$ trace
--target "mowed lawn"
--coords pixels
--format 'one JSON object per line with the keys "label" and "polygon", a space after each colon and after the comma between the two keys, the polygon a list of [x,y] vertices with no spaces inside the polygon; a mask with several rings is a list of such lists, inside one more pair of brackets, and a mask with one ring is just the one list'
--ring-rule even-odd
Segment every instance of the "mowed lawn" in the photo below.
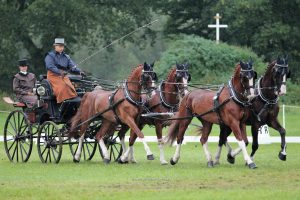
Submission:
{"label": "mowed lawn", "polygon": [[[147,161],[143,147],[141,143],[135,144],[135,157],[139,163],[121,165],[117,163],[106,165],[101,162],[98,151],[92,161],[87,161],[77,164],[73,163],[68,146],[64,146],[62,161],[58,164],[42,164],[39,159],[35,148],[28,163],[11,163],[6,157],[2,143],[0,143],[0,199],[300,199],[300,160],[299,156],[300,144],[289,144],[287,161],[280,161],[277,157],[280,146],[279,144],[261,145],[256,157],[257,170],[250,170],[245,166],[241,155],[237,157],[236,164],[232,165],[226,162],[226,153],[222,153],[221,165],[211,168],[206,168],[206,160],[201,145],[194,143],[183,144],[181,158],[178,164],[174,166],[168,165],[163,166],[159,164],[157,144],[153,143],[149,144],[156,157],[155,161]],[[174,147],[166,146],[166,156],[169,160],[175,151]],[[214,154],[216,148],[216,143],[211,143],[210,148]]]}

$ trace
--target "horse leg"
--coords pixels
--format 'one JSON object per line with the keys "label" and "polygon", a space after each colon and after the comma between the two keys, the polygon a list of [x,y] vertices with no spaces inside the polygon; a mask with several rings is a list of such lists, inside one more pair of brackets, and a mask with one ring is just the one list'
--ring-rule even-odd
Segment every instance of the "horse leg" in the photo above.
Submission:
{"label": "horse leg", "polygon": [[202,124],[201,135],[200,141],[203,147],[204,152],[207,159],[207,166],[209,167],[213,167],[214,165],[211,154],[208,148],[208,138],[209,134],[211,131],[212,127],[212,123],[206,122],[208,121],[201,120]]}
{"label": "horse leg", "polygon": [[286,149],[287,147],[285,139],[286,131],[280,124],[281,123],[279,123],[277,118],[276,118],[272,120],[268,125],[276,130],[280,133],[281,139],[281,150],[278,155],[279,159],[283,161],[286,161],[286,155],[287,157]]}
{"label": "horse leg", "polygon": [[133,163],[136,163],[136,161],[134,157],[134,152],[133,145],[137,137],[137,136],[131,129],[130,134],[129,143],[129,147],[123,154],[119,160],[119,163],[122,164],[127,163],[129,161]]}
{"label": "horse leg", "polygon": [[[241,151],[242,153],[242,148],[239,146],[237,149],[233,150],[230,151],[227,156],[227,160],[229,163],[234,164],[235,158],[235,156],[239,154]],[[246,131],[246,125],[244,123],[240,123],[241,138],[242,138],[246,146],[247,146],[249,142],[248,141]],[[232,161],[234,162],[229,162]]]}
{"label": "horse leg", "polygon": [[105,144],[103,140],[103,136],[110,130],[114,127],[114,126],[115,125],[108,121],[103,119],[101,127],[99,131],[98,131],[96,135],[96,139],[98,142],[100,146],[103,156],[103,161],[106,165],[107,164],[111,161],[110,160],[109,156],[108,151]]}
{"label": "horse leg", "polygon": [[79,142],[77,149],[73,158],[73,162],[77,163],[81,161],[80,160],[82,149],[84,139],[85,133],[86,130],[89,125],[90,124],[86,123],[82,125],[81,126],[80,131],[80,135],[81,135],[79,139],[78,138]]}
{"label": "horse leg", "polygon": [[214,166],[215,165],[219,165],[220,163],[220,158],[223,145],[229,144],[227,142],[227,138],[230,134],[231,133],[231,129],[228,126],[224,125],[220,125],[220,131],[218,147],[217,152],[215,156]]}
{"label": "horse leg", "polygon": [[[178,161],[180,157],[180,153],[181,147],[184,137],[185,132],[192,119],[185,119],[187,120],[180,121],[176,120],[173,125],[175,126],[175,129],[172,131],[178,131],[177,140],[177,144],[176,148],[175,153],[171,159],[170,158],[170,163],[171,165],[175,165]],[[183,114],[183,116],[188,116],[185,114]]]}
{"label": "horse leg", "polygon": [[257,168],[255,164],[250,158],[250,157],[247,152],[245,141],[243,140],[242,131],[240,126],[238,122],[232,122],[231,124],[231,128],[237,140],[239,146],[243,153],[244,159],[245,160],[247,164],[250,169],[253,169]]}
{"label": "horse leg", "polygon": [[84,134],[82,134],[78,140],[79,140],[78,146],[74,156],[73,158],[73,162],[77,163],[80,162],[81,153],[82,149],[82,146],[84,138]]}
{"label": "horse leg", "polygon": [[122,126],[119,132],[118,133],[118,134],[120,141],[122,149],[122,153],[123,151],[122,155],[123,155],[125,151],[126,152],[125,137],[125,135],[129,128],[127,125],[122,125]]}
{"label": "horse leg", "polygon": [[255,153],[257,150],[259,146],[258,141],[258,134],[259,124],[252,124],[251,129],[253,142],[252,143],[252,151],[250,155],[252,161],[253,160],[254,162],[254,157]]}
{"label": "horse leg", "polygon": [[164,144],[162,140],[162,128],[163,128],[161,123],[156,123],[155,129],[156,127],[156,133],[158,142],[158,146],[160,151],[160,161],[162,165],[166,165],[168,163],[165,159],[164,152],[163,147],[164,149]]}

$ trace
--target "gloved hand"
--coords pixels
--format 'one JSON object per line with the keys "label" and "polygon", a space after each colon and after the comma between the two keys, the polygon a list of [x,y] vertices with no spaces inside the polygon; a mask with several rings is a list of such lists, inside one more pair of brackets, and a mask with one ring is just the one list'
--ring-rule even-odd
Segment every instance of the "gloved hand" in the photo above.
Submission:
{"label": "gloved hand", "polygon": [[67,75],[68,73],[65,71],[61,70],[61,76],[63,77]]}
{"label": "gloved hand", "polygon": [[80,74],[82,77],[86,77],[86,76],[85,72],[81,71]]}

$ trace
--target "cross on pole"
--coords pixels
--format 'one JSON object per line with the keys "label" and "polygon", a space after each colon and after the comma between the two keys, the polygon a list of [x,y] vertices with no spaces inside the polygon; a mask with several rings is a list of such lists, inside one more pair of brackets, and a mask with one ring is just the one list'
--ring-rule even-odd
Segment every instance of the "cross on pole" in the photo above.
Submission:
{"label": "cross on pole", "polygon": [[218,13],[215,14],[217,15],[213,17],[216,19],[216,24],[209,24],[208,27],[211,28],[216,28],[216,42],[218,45],[219,41],[219,37],[220,33],[219,32],[220,28],[226,28],[229,26],[227,25],[220,24],[219,19],[222,17],[218,15],[220,14]]}

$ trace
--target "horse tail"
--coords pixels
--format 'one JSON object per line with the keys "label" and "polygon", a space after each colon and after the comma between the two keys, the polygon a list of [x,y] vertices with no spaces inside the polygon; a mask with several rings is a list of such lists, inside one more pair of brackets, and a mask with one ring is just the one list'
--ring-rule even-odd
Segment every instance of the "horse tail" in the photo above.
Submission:
{"label": "horse tail", "polygon": [[[180,125],[180,121],[176,120],[174,120],[171,124],[168,132],[167,139],[167,143],[168,143],[172,144],[175,140],[177,138],[179,126]],[[179,115],[177,114],[173,117],[175,118]]]}
{"label": "horse tail", "polygon": [[78,124],[81,122],[82,110],[83,109],[85,100],[87,95],[84,95],[81,101],[81,103],[75,115],[71,120],[71,126],[68,136],[70,138],[76,136],[77,131],[79,130],[80,126],[78,128]]}
{"label": "horse tail", "polygon": [[186,105],[187,97],[185,96],[180,103],[179,110],[174,116],[173,119],[173,121],[170,126],[166,140],[167,140],[167,142],[172,144],[175,140],[176,139],[179,132],[180,120],[181,119],[176,120],[176,118],[184,117],[186,112]]}

